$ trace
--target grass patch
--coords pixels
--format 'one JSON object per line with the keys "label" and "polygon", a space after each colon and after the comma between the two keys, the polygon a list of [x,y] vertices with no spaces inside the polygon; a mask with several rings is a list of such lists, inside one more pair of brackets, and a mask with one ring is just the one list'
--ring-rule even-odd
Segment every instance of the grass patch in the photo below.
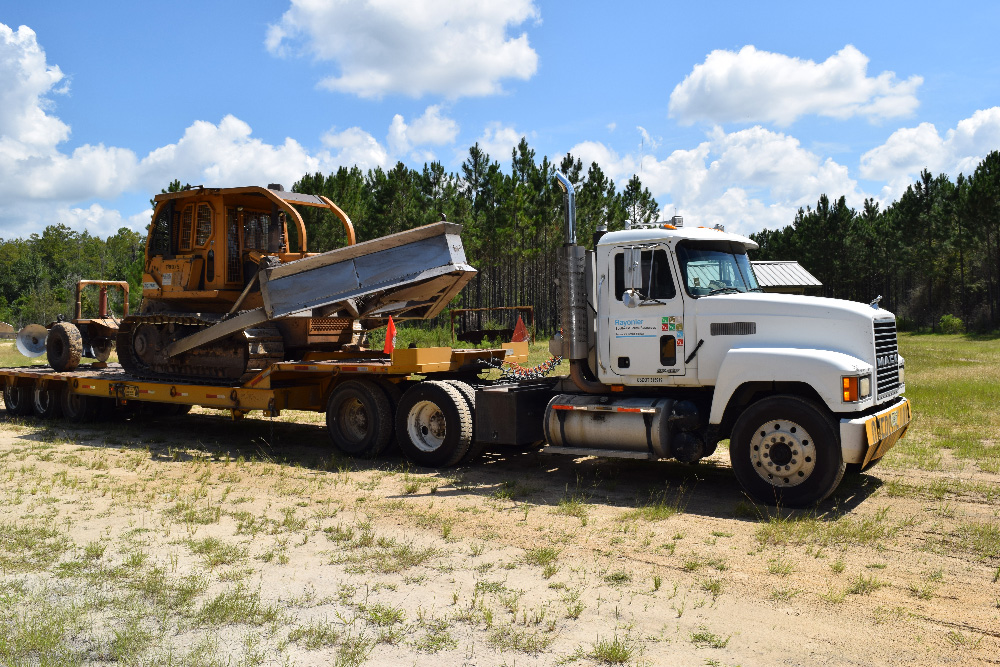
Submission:
{"label": "grass patch", "polygon": [[884,587],[888,586],[888,583],[875,576],[866,576],[860,573],[855,581],[847,588],[846,593],[856,595],[868,595]]}
{"label": "grass patch", "polygon": [[232,565],[244,561],[247,556],[247,551],[243,546],[226,543],[214,537],[208,537],[200,540],[188,540],[188,546],[193,554],[201,556],[204,564],[209,568],[213,568],[223,565]]}
{"label": "grass patch", "polygon": [[561,551],[553,547],[550,546],[546,547],[540,547],[527,550],[524,555],[524,559],[527,564],[539,566],[543,567],[552,564],[558,557]]}
{"label": "grass patch", "polygon": [[607,574],[603,577],[605,582],[615,586],[625,585],[631,582],[632,578],[628,572],[622,571],[616,571]]}
{"label": "grass patch", "polygon": [[508,624],[493,627],[487,637],[488,644],[494,649],[505,653],[510,652],[516,652],[532,654],[537,654],[547,649],[554,640],[552,636],[529,630],[519,630]]}
{"label": "grass patch", "polygon": [[813,515],[795,516],[772,516],[757,529],[756,536],[760,544],[764,546],[796,544],[812,544],[824,546],[863,545],[883,544],[892,540],[904,526],[904,522],[891,521],[888,517],[888,508],[884,508],[873,515],[856,519],[847,516],[831,521],[821,519]]}
{"label": "grass patch", "polygon": [[724,638],[720,635],[711,632],[704,626],[700,626],[698,630],[690,634],[690,641],[696,645],[701,647],[705,647],[721,649],[726,647],[731,639],[731,635]]}
{"label": "grass patch", "polygon": [[627,521],[639,519],[649,522],[662,521],[684,512],[687,500],[684,495],[684,487],[680,486],[674,493],[666,491],[655,497],[651,497],[649,501],[632,510],[626,511],[619,516],[619,521]]}
{"label": "grass patch", "polygon": [[242,584],[221,593],[204,604],[195,615],[194,621],[200,626],[220,626],[234,624],[260,625],[278,621],[281,617],[280,611],[276,605],[266,605],[261,602],[259,591],[249,592]]}
{"label": "grass patch", "polygon": [[55,563],[71,545],[70,540],[52,527],[23,525],[12,523],[0,523],[0,571],[9,572],[25,572],[43,570]]}
{"label": "grass patch", "polygon": [[288,635],[288,641],[299,644],[309,650],[316,650],[329,647],[336,646],[342,635],[334,624],[324,621],[316,621],[293,628]]}

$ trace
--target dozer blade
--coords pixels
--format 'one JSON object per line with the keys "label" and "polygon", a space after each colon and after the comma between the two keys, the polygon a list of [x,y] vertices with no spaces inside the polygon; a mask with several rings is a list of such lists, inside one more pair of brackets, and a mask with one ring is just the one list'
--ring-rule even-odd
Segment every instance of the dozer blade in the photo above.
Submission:
{"label": "dozer blade", "polygon": [[314,309],[323,309],[325,314],[342,309],[354,317],[393,317],[397,319],[426,319],[437,315],[477,272],[467,264],[458,224],[440,222],[260,270],[259,277],[264,307],[243,312],[169,345],[164,352],[170,357],[266,321],[296,315],[310,315]]}

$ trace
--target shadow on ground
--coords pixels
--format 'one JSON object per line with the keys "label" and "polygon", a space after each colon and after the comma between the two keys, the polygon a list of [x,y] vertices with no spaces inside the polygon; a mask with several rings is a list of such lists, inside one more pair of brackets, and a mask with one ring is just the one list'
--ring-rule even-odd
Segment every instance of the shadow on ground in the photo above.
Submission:
{"label": "shadow on ground", "polygon": [[440,479],[436,492],[439,497],[480,496],[553,507],[570,500],[628,510],[652,505],[671,506],[687,514],[759,522],[806,515],[832,521],[855,509],[882,486],[881,480],[869,474],[848,474],[832,497],[812,509],[797,510],[772,507],[753,502],[739,486],[731,472],[725,451],[693,465],[670,461],[651,461],[540,454],[537,450],[488,452],[469,465],[440,470],[418,467],[403,458],[395,444],[386,455],[374,460],[355,459],[339,454],[331,444],[324,425],[255,418],[234,421],[227,416],[213,413],[197,413],[176,417],[153,418],[147,415],[103,423],[75,424],[60,420],[44,421],[33,418],[7,418],[7,412],[0,409],[0,420],[21,424],[29,429],[18,439],[37,442],[73,442],[88,447],[148,451],[152,461],[181,462],[197,458],[222,461],[244,458],[326,472],[382,470],[427,475]]}

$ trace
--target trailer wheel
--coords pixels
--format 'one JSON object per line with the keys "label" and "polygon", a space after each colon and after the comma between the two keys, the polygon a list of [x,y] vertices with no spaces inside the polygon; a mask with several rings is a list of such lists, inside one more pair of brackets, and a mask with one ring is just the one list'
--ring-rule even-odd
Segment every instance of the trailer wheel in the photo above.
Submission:
{"label": "trailer wheel", "polygon": [[47,358],[51,367],[58,372],[69,372],[74,370],[79,366],[83,351],[83,343],[81,334],[77,326],[69,322],[58,322],[50,328],[46,341]]}
{"label": "trailer wheel", "polygon": [[63,415],[68,421],[76,423],[83,423],[93,421],[96,416],[99,406],[97,402],[100,398],[91,396],[72,393],[67,389],[61,392],[60,402]]}
{"label": "trailer wheel", "polygon": [[396,416],[396,433],[399,444],[407,458],[420,465],[432,467],[447,467],[457,464],[469,451],[472,438],[472,417],[465,399],[458,390],[446,382],[434,381],[424,381],[413,386],[403,394]]}
{"label": "trailer wheel", "polygon": [[35,386],[32,393],[33,403],[33,409],[36,416],[45,419],[55,419],[61,416],[62,412],[61,407],[61,392],[56,389],[50,389]]}
{"label": "trailer wheel", "polygon": [[832,422],[823,410],[810,401],[792,395],[782,395],[764,399],[748,407],[734,425],[730,441],[730,456],[733,470],[739,482],[752,497],[763,503],[793,507],[803,507],[817,503],[831,494],[842,480],[845,468],[838,438]]}
{"label": "trailer wheel", "polygon": [[326,418],[329,435],[335,447],[348,455],[367,458],[374,458],[383,452],[388,445],[392,436],[392,414],[388,399],[383,389],[373,382],[365,380],[349,380],[335,387],[328,400]]}
{"label": "trailer wheel", "polygon": [[475,441],[475,389],[469,384],[465,382],[457,380],[447,380],[446,383],[457,389],[462,396],[464,398],[471,417],[472,440],[468,451],[461,459],[458,463],[467,464],[474,462],[483,452],[485,446],[484,442]]}
{"label": "trailer wheel", "polygon": [[5,385],[3,391],[3,398],[8,413],[12,416],[27,416],[33,413],[33,406],[31,398],[31,392],[29,387]]}

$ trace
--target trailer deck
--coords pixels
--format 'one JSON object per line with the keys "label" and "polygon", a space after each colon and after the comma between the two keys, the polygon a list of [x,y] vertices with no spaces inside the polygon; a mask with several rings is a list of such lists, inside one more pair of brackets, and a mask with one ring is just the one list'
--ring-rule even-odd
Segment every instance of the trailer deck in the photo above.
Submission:
{"label": "trailer deck", "polygon": [[132,377],[117,364],[92,364],[71,372],[57,372],[46,366],[0,368],[0,387],[49,391],[70,395],[113,399],[117,406],[124,406],[131,402],[147,402],[228,410],[234,418],[240,418],[252,411],[261,410],[265,416],[277,417],[284,410],[325,411],[332,388],[346,379],[365,379],[393,383],[404,381],[415,375],[430,376],[473,376],[499,361],[522,363],[527,360],[528,343],[515,342],[491,349],[415,348],[396,349],[389,355],[374,353],[314,353],[301,360],[274,363],[245,383],[238,385],[203,382],[156,381]]}

